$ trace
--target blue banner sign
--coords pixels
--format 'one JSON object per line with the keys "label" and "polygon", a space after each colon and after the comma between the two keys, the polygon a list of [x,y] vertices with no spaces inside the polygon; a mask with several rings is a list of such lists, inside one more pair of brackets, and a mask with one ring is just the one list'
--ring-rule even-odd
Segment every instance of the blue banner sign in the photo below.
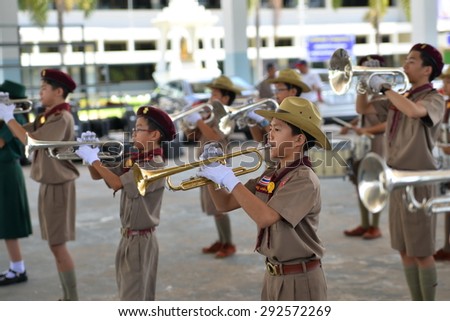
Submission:
{"label": "blue banner sign", "polygon": [[353,55],[353,48],[355,41],[355,35],[319,35],[317,36],[309,36],[307,40],[308,45],[308,49],[309,59],[312,61],[325,61],[329,60],[335,50],[341,48],[345,49],[349,53],[349,57]]}

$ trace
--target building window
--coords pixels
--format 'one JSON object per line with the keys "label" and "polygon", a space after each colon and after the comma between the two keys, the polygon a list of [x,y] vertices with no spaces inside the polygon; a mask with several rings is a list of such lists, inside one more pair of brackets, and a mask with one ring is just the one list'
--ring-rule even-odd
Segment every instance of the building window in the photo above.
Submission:
{"label": "building window", "polygon": [[156,50],[156,42],[154,41],[136,41],[135,44],[135,50],[139,51],[152,50]]}
{"label": "building window", "polygon": [[389,43],[391,42],[390,35],[381,35],[381,42],[384,43]]}
{"label": "building window", "polygon": [[[108,66],[110,82],[115,83],[126,81],[146,81],[153,80],[152,74],[155,70],[155,64],[134,64],[136,65],[128,64],[123,65],[110,65]],[[97,72],[98,77],[102,82],[106,82],[105,76],[105,72],[101,69],[105,67],[98,67]]]}
{"label": "building window", "polygon": [[59,52],[59,47],[57,43],[40,43],[39,45],[40,51],[39,49],[40,53],[54,53]]}
{"label": "building window", "polygon": [[276,38],[275,43],[275,47],[286,47],[291,46],[293,45],[293,41],[292,38],[287,38],[279,37],[281,38]]}
{"label": "building window", "polygon": [[98,0],[98,5],[96,6],[100,9],[127,9],[128,7],[128,0]]}
{"label": "building window", "polygon": [[[369,0],[343,0],[342,3],[342,7],[368,7],[369,5]],[[389,0],[389,6],[393,6],[393,0]]]}
{"label": "building window", "polygon": [[309,0],[308,3],[308,8],[325,8],[325,0]]}
{"label": "building window", "polygon": [[28,53],[26,54],[31,54],[33,50],[33,44],[31,43],[22,43],[20,46],[20,53],[23,54]]}
{"label": "building window", "polygon": [[207,9],[219,9],[221,8],[220,4],[220,0],[198,0],[198,3],[203,6]]}
{"label": "building window", "polygon": [[124,41],[105,41],[104,46],[104,50],[107,51],[126,51],[127,49],[127,43]]}
{"label": "building window", "polygon": [[75,52],[96,52],[96,43],[94,42],[73,42],[72,45],[72,51]]}
{"label": "building window", "polygon": [[168,1],[170,0],[133,0],[133,5],[132,3],[133,9],[161,9],[164,7],[168,6]]}
{"label": "building window", "polygon": [[355,43],[358,44],[366,44],[367,42],[367,36],[363,35],[356,35],[355,38]]}

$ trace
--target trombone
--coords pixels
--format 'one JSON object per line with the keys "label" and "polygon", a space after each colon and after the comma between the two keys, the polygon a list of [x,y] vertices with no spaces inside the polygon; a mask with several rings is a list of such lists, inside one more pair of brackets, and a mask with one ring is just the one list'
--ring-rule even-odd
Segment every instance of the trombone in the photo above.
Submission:
{"label": "trombone", "polygon": [[[402,68],[377,67],[352,66],[350,58],[346,50],[341,48],[336,50],[333,54],[330,60],[329,81],[332,91],[338,95],[344,95],[349,89],[353,76],[357,76],[370,75],[367,80],[367,84],[369,84],[372,77],[376,75],[381,76],[386,76],[391,78],[390,85],[391,83],[392,88],[402,84],[404,85],[398,89],[399,94],[406,91],[409,85],[409,80]],[[397,76],[401,76],[401,81],[396,81]]]}
{"label": "trombone", "polygon": [[[49,157],[60,160],[81,160],[81,158],[75,153],[74,148],[84,145],[98,146],[102,146],[109,143],[118,144],[120,149],[117,153],[113,155],[109,153],[101,152],[98,155],[100,159],[107,160],[115,160],[123,155],[124,149],[124,144],[119,141],[98,141],[88,142],[66,141],[48,141],[36,140],[30,137],[27,132],[26,136],[25,155],[27,158],[34,151],[40,149],[46,149],[48,153]],[[65,149],[65,151],[61,152],[61,149]]]}
{"label": "trombone", "polygon": [[228,159],[238,156],[250,153],[256,153],[258,160],[257,164],[255,166],[247,168],[243,166],[233,168],[233,172],[238,176],[253,172],[259,169],[263,162],[263,157],[259,151],[268,147],[268,145],[260,148],[249,148],[244,150],[238,151],[221,156],[213,157],[200,161],[185,164],[180,166],[176,166],[168,168],[153,170],[148,170],[142,169],[136,162],[132,167],[136,184],[140,194],[144,196],[148,185],[161,178],[165,178],[168,185],[171,190],[176,191],[182,190],[184,191],[203,186],[213,182],[205,177],[192,177],[187,180],[183,181],[178,185],[174,185],[170,180],[170,176],[179,173],[216,162],[224,163]]}

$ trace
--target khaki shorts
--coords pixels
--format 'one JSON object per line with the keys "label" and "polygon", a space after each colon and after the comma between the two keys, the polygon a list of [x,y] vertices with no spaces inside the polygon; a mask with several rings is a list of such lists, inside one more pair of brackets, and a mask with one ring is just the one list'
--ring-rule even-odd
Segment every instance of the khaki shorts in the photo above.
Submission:
{"label": "khaki shorts", "polygon": [[[436,216],[433,214],[429,215],[422,210],[418,210],[414,212],[409,211],[403,197],[405,193],[405,188],[397,188],[392,191],[390,195],[389,208],[389,225],[391,240],[391,244],[392,248],[400,252],[404,252],[411,257],[425,257],[434,255],[435,249]],[[415,186],[414,189],[416,198],[419,202],[437,195],[437,186]]]}

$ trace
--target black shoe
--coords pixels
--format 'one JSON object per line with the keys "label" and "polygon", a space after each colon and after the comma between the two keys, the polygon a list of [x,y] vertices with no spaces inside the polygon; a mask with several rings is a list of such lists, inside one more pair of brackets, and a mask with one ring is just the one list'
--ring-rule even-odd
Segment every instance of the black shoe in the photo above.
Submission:
{"label": "black shoe", "polygon": [[0,275],[0,286],[3,286],[18,283],[24,282],[28,280],[27,275],[25,270],[23,273],[17,273],[17,272],[10,269],[9,268],[9,272],[13,273],[14,275],[15,276],[11,278],[7,278],[6,275],[8,272],[1,274]]}

